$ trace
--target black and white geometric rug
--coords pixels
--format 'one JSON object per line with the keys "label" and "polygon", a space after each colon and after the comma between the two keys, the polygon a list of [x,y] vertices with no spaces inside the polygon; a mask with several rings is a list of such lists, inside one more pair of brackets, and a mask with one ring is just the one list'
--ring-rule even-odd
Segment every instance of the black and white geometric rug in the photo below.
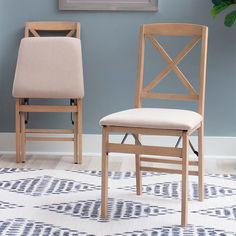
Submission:
{"label": "black and white geometric rug", "polygon": [[0,235],[19,236],[35,236],[39,235],[48,236],[65,236],[76,235],[87,236],[98,235],[157,236],[181,235],[188,236],[194,235],[205,236],[213,236],[236,235],[236,175],[206,175],[205,180],[205,202],[198,202],[197,177],[190,177],[189,188],[189,225],[185,228],[179,227],[180,221],[181,176],[177,175],[152,173],[143,173],[143,193],[140,197],[135,195],[135,173],[129,172],[109,172],[109,217],[105,220],[100,218],[100,207],[101,173],[97,171],[77,171],[10,169],[4,168],[0,171]]}

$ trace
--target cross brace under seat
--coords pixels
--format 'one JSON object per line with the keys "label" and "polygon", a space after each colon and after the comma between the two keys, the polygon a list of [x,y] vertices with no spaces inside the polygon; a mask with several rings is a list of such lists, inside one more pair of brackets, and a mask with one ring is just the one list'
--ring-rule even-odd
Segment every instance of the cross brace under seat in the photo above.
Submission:
{"label": "cross brace under seat", "polygon": [[[29,120],[29,112],[26,112],[25,124],[28,124]],[[29,105],[29,98],[25,98],[24,101],[25,105]],[[70,117],[72,124],[73,125],[74,125],[73,114],[71,111],[71,119]],[[74,99],[70,99],[70,106],[74,105]]]}
{"label": "cross brace under seat", "polygon": [[[198,157],[198,151],[196,151],[196,150],[190,140],[189,139],[189,143],[190,147],[196,156]],[[142,145],[140,141],[136,135],[132,133],[131,134],[137,143],[137,144],[141,146]],[[123,139],[122,140],[121,144],[125,144],[124,143],[126,140],[129,134],[130,133],[126,133]],[[181,135],[178,139],[176,144],[175,147],[176,148],[178,147],[180,142],[182,138]]]}

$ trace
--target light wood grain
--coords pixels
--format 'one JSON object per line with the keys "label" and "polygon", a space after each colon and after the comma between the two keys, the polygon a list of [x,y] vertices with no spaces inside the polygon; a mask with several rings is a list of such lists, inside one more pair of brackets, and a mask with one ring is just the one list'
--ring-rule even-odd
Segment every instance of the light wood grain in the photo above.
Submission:
{"label": "light wood grain", "polygon": [[30,31],[34,36],[35,37],[40,37],[40,36],[37,32],[36,30],[32,29],[30,29]]}
{"label": "light wood grain", "polygon": [[148,38],[154,46],[159,52],[166,61],[171,67],[176,74],[177,76],[183,84],[188,90],[192,95],[197,95],[197,94],[196,90],[195,90],[187,79],[181,71],[177,65],[170,57],[164,49],[160,44],[153,36],[149,35],[147,35]]}
{"label": "light wood grain", "polygon": [[[141,167],[141,156],[140,154],[136,154],[135,156],[136,170],[136,191],[137,195],[141,195],[142,193],[142,181],[141,170],[140,165]],[[141,141],[141,135],[139,134],[135,134],[139,141]],[[138,143],[139,142],[135,141],[135,144],[138,145]]]}
{"label": "light wood grain", "polygon": [[137,133],[141,134],[156,135],[176,136],[182,136],[182,131],[180,130],[173,130],[155,129],[145,128],[127,127],[122,127],[108,126],[107,128],[108,132],[112,132],[127,133],[133,133],[133,134]]}
{"label": "light wood grain", "polygon": [[[26,160],[26,142],[25,127],[25,112],[21,112],[21,157],[23,164]],[[24,105],[25,103],[24,99],[23,98],[21,103]]]}
{"label": "light wood grain", "polygon": [[74,138],[71,138],[67,137],[69,138],[63,137],[26,137],[25,139],[28,141],[74,141]]}
{"label": "light wood grain", "polygon": [[[173,61],[175,65],[178,65],[181,60],[190,52],[199,41],[202,38],[199,36],[195,36],[191,41],[179,54]],[[148,92],[152,89],[171,71],[173,67],[172,64],[169,64],[152,82],[143,89],[143,93]]]}
{"label": "light wood grain", "polygon": [[[70,36],[74,35],[71,33],[75,31],[75,32],[80,31],[80,23],[78,22],[54,22],[48,21],[42,22],[38,21],[40,22],[26,22],[25,27],[25,37],[29,37],[29,31],[31,31],[35,37],[39,37],[39,33],[38,35],[37,31],[71,31],[69,32]],[[76,33],[76,37],[79,38],[80,38],[80,34],[78,33]],[[68,37],[68,34],[67,35]]]}
{"label": "light wood grain", "polygon": [[64,113],[66,112],[68,113],[73,112],[77,112],[77,110],[76,106],[72,106],[54,105],[20,105],[20,112],[60,112]]}
{"label": "light wood grain", "polygon": [[73,129],[26,129],[26,131],[25,129],[26,133],[73,133]]}
{"label": "light wood grain", "polygon": [[182,197],[181,216],[181,226],[183,227],[187,226],[188,222],[188,166],[189,162],[188,157],[188,152],[189,140],[187,132],[184,132],[183,135],[183,158],[182,163],[183,161],[182,168]]}
{"label": "light wood grain", "polygon": [[146,93],[142,92],[141,96],[143,97],[141,98],[150,98],[163,99],[180,100],[198,100],[199,98],[199,96],[197,95],[179,94],[170,94],[154,93]]}
{"label": "light wood grain", "polygon": [[108,152],[121,153],[139,154],[152,155],[168,156],[177,157],[181,157],[182,155],[182,149],[180,148],[165,147],[155,146],[151,146],[141,145],[143,146],[138,145],[126,144],[121,144],[109,143],[108,142],[107,147]]}
{"label": "light wood grain", "polygon": [[203,201],[204,199],[204,125],[202,121],[202,124],[200,128],[198,130],[198,149],[199,157],[198,155],[199,160],[198,171],[199,172],[198,177],[198,187],[199,197],[199,201]]}
{"label": "light wood grain", "polygon": [[67,37],[71,37],[75,34],[76,30],[72,30],[65,36]]}
{"label": "light wood grain", "polygon": [[79,151],[79,164],[83,163],[82,162],[82,133],[83,135],[82,124],[83,120],[82,115],[82,99],[78,99],[77,101],[78,115],[78,139],[79,149],[78,147]]}
{"label": "light wood grain", "polygon": [[[75,112],[74,115],[74,163],[77,164],[78,164],[78,112]],[[77,100],[74,101],[76,106],[77,106],[77,110],[78,109],[77,102]]]}
{"label": "light wood grain", "polygon": [[135,108],[140,108],[142,104],[141,103],[141,96],[140,96],[142,92],[143,84],[143,79],[144,67],[144,63],[145,45],[144,28],[144,26],[141,26],[140,29],[139,40],[139,44],[138,61],[137,77],[136,90],[136,95],[135,104]]}
{"label": "light wood grain", "polygon": [[202,35],[202,29],[204,26],[192,24],[174,23],[162,23],[160,24],[154,24],[144,25],[144,34],[147,35],[161,35],[180,36],[195,36]]}
{"label": "light wood grain", "polygon": [[[139,168],[143,171],[155,172],[164,173],[178,174],[182,174],[182,170],[174,169],[163,168],[149,167],[142,166]],[[198,172],[196,171],[188,171],[188,173],[189,175],[198,176]]]}
{"label": "light wood grain", "polygon": [[[180,160],[167,159],[157,158],[147,157],[143,156],[139,159],[143,162],[148,162],[163,163],[173,164],[182,165],[182,159]],[[197,161],[189,161],[189,165],[196,166],[200,165],[199,164],[199,162]]]}
{"label": "light wood grain", "polygon": [[21,161],[20,148],[20,113],[19,108],[20,104],[20,100],[21,99],[17,98],[15,104],[15,123],[16,139],[16,161],[17,163]]}
{"label": "light wood grain", "polygon": [[101,199],[101,217],[103,218],[107,218],[107,214],[108,194],[108,149],[107,151],[108,135],[109,135],[105,126],[102,131],[102,178],[101,182],[102,180],[101,186],[102,184]]}
{"label": "light wood grain", "polygon": [[208,39],[208,29],[207,27],[203,27],[202,30],[202,38],[201,55],[200,74],[199,93],[199,105],[198,112],[204,117],[205,98],[205,94],[206,76],[207,58]]}

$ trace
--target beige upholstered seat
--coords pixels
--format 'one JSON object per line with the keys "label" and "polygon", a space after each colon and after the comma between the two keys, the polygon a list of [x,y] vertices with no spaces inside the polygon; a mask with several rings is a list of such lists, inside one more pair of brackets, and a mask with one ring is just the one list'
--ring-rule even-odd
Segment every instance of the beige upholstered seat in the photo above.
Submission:
{"label": "beige upholstered seat", "polygon": [[13,96],[17,98],[81,98],[84,96],[83,73],[81,51],[81,42],[79,38],[65,37],[40,37],[36,38],[32,37],[22,39],[20,46],[14,82],[13,89]]}
{"label": "beige upholstered seat", "polygon": [[133,127],[140,128],[152,128],[165,129],[186,130],[190,130],[194,128],[202,122],[202,116],[198,113],[191,111],[187,110],[173,109],[147,108],[138,108],[136,109],[131,109],[111,114],[107,116],[100,120],[100,125],[105,126]]}

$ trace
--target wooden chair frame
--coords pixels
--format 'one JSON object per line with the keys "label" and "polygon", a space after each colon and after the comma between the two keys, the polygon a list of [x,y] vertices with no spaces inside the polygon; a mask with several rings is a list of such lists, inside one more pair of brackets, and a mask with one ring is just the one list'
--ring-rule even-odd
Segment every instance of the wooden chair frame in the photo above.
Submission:
{"label": "wooden chair frame", "polygon": [[[74,99],[74,105],[63,106],[59,105],[29,105],[25,104],[25,98],[16,98],[16,115],[15,119],[16,125],[16,163],[21,161],[24,163],[26,160],[26,141],[74,141],[74,164],[82,163],[82,99]],[[26,129],[25,124],[25,114],[29,112],[59,112],[74,113],[74,129]],[[74,22],[27,22],[25,26],[25,37],[30,37],[30,32],[35,37],[41,37],[37,31],[68,31],[66,37],[71,37],[75,34],[76,38],[80,38],[80,23]],[[28,133],[64,133],[73,134],[73,138],[65,137],[29,137],[25,135]]]}
{"label": "wooden chair frame", "polygon": [[[200,25],[182,24],[152,24],[150,25],[142,25],[140,29],[138,64],[137,82],[135,107],[139,109],[142,105],[142,98],[176,99],[185,100],[198,100],[198,112],[204,119],[205,87],[207,56],[208,32],[208,28]],[[199,201],[204,201],[204,152],[203,148],[204,128],[203,120],[200,125],[189,131],[185,130],[152,129],[148,128],[117,127],[113,126],[104,126],[102,132],[102,190],[101,197],[102,201],[101,212],[101,218],[107,218],[108,184],[108,155],[110,152],[135,154],[136,162],[136,189],[137,195],[141,195],[142,189],[141,171],[148,171],[182,174],[182,201],[181,226],[185,227],[187,225],[188,207],[188,175],[198,176],[199,186]],[[114,132],[119,133],[133,133],[140,141],[141,134],[152,135],[157,135],[178,136],[182,138],[182,148],[171,147],[151,146],[140,145],[136,140],[135,144],[118,144],[109,142],[109,134]],[[147,87],[143,89],[144,55],[145,49],[145,37],[149,39],[154,46],[164,58],[167,61],[168,65]],[[187,55],[201,38],[201,48],[200,80],[199,89],[199,95],[195,90],[178,67],[178,63]],[[169,56],[157,40],[152,35],[188,36],[195,36],[181,53],[173,60]],[[172,69],[184,85],[191,94],[171,94],[151,93],[150,90],[156,86]],[[189,141],[189,135],[198,130],[198,152],[199,154],[198,161],[189,161],[188,155]],[[171,164],[176,164],[181,166],[182,170],[175,169],[147,167],[142,165],[142,162],[166,163]],[[147,157],[140,155],[152,155],[174,157],[181,157],[182,159],[178,160]],[[188,166],[198,166],[198,171],[190,171]]]}

